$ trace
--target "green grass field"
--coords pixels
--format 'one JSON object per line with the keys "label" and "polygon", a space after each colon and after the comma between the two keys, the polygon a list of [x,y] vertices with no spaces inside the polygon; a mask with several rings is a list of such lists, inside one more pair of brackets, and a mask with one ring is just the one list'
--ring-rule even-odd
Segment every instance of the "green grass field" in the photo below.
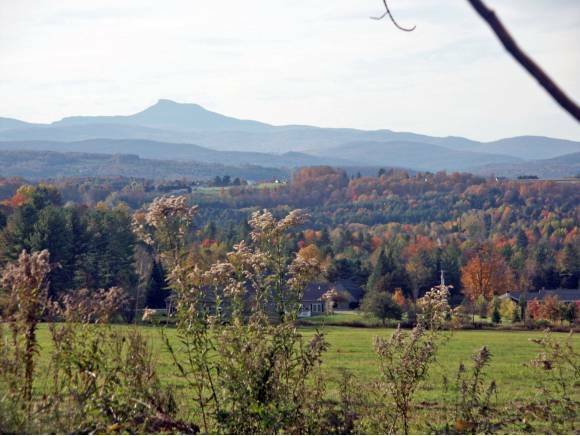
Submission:
{"label": "green grass field", "polygon": [[[450,339],[439,351],[437,363],[432,366],[428,380],[418,396],[418,400],[427,401],[441,401],[444,395],[443,380],[444,375],[453,380],[460,362],[468,363],[471,355],[483,345],[487,345],[493,356],[488,372],[490,379],[495,379],[498,385],[498,398],[501,403],[528,397],[534,393],[535,383],[532,370],[524,365],[538,354],[538,346],[530,342],[529,338],[539,338],[542,332],[514,331],[457,331],[452,334]],[[370,380],[378,376],[377,360],[373,348],[373,338],[377,336],[387,336],[392,333],[392,329],[370,328],[360,328],[329,326],[322,328],[330,345],[328,352],[324,356],[324,368],[328,376],[336,380],[342,368],[349,370],[362,380]],[[138,326],[149,340],[157,360],[159,374],[163,382],[174,385],[178,393],[183,384],[173,365],[171,358],[162,341],[159,327],[149,326]],[[46,325],[42,325],[38,335],[41,346],[39,365],[39,374],[45,374],[49,363],[50,335]],[[312,335],[317,327],[299,327],[306,337]],[[169,337],[175,337],[175,329],[167,327]],[[567,335],[563,333],[553,333],[563,341]],[[580,343],[580,338],[573,337],[576,348]],[[133,328],[125,326],[118,326],[114,328]]]}

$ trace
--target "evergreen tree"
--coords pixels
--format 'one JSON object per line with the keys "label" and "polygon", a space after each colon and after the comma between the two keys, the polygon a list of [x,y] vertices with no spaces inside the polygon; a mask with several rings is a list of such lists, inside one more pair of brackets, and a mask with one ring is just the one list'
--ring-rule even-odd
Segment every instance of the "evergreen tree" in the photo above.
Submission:
{"label": "evergreen tree", "polygon": [[517,304],[514,308],[512,316],[512,322],[516,323],[522,321],[521,314],[521,307],[518,305]]}
{"label": "evergreen tree", "polygon": [[517,232],[516,237],[516,245],[521,249],[525,249],[528,245],[528,239],[525,232],[520,228]]}
{"label": "evergreen tree", "polygon": [[154,260],[153,263],[150,277],[146,292],[145,306],[151,308],[165,308],[165,299],[169,296],[168,287],[162,265],[158,262]]}
{"label": "evergreen tree", "polygon": [[50,263],[54,266],[49,275],[50,284],[49,287],[49,297],[54,297],[63,292],[69,289],[73,286],[74,267],[74,258],[72,248],[72,238],[67,225],[63,209],[50,205],[40,211],[29,238],[29,246],[31,251],[40,251],[47,249],[50,254]]}
{"label": "evergreen tree", "polygon": [[212,220],[210,220],[203,230],[204,237],[208,239],[215,240],[217,236],[217,228],[215,222]]}
{"label": "evergreen tree", "polygon": [[82,274],[78,275],[84,280],[83,286],[90,289],[107,288],[118,286],[122,287],[129,293],[133,292],[137,281],[137,276],[134,269],[133,258],[135,238],[131,230],[131,218],[127,211],[118,208],[112,211],[98,209],[91,212],[88,216],[87,230],[89,235],[86,245],[86,251],[84,255],[84,265]]}
{"label": "evergreen tree", "polygon": [[6,216],[1,210],[0,212],[0,231],[6,226],[7,220]]}
{"label": "evergreen tree", "polygon": [[6,226],[0,235],[0,263],[3,264],[16,260],[23,250],[30,251],[30,237],[33,231],[34,225],[37,219],[38,211],[30,204],[24,204],[16,209],[14,213],[9,218]]}
{"label": "evergreen tree", "polygon": [[241,223],[238,225],[236,233],[236,240],[239,241],[244,240],[248,240],[249,234],[251,230],[251,228],[247,221],[249,220],[245,219],[242,219]]}
{"label": "evergreen tree", "polygon": [[492,314],[492,321],[494,324],[498,324],[501,323],[501,315],[499,310],[499,306],[498,304],[494,304],[494,306]]}
{"label": "evergreen tree", "polygon": [[381,250],[376,263],[370,276],[367,283],[367,290],[384,291],[382,290],[393,292],[397,287],[407,291],[409,287],[405,272],[395,254],[395,250],[390,247]]}
{"label": "evergreen tree", "polygon": [[461,290],[461,252],[458,246],[454,244],[450,244],[441,251],[440,263],[440,267],[444,272],[445,284],[454,286],[450,290],[452,296],[459,295]]}
{"label": "evergreen tree", "polygon": [[375,290],[380,286],[382,278],[387,268],[387,261],[384,249],[380,249],[379,255],[370,275],[367,284],[367,293]]}
{"label": "evergreen tree", "polygon": [[402,312],[401,308],[393,299],[391,294],[385,291],[370,291],[365,296],[362,302],[361,309],[363,312],[374,315],[382,321],[383,325],[385,325],[387,319],[393,319],[400,320],[402,316]]}
{"label": "evergreen tree", "polygon": [[37,186],[32,187],[28,190],[27,195],[29,198],[32,205],[36,210],[40,210],[48,206],[62,206],[62,198],[58,190],[55,186],[41,184]]}
{"label": "evergreen tree", "polygon": [[576,304],[574,303],[567,303],[563,305],[562,306],[562,319],[566,320],[567,321],[571,324],[575,321],[577,316],[576,309]]}
{"label": "evergreen tree", "polygon": [[321,247],[329,246],[331,244],[330,235],[327,226],[323,227],[320,234],[319,243]]}
{"label": "evergreen tree", "polygon": [[561,286],[567,288],[577,288],[579,283],[580,273],[580,256],[577,247],[568,242],[564,247],[561,253],[559,265],[559,272],[561,276]]}

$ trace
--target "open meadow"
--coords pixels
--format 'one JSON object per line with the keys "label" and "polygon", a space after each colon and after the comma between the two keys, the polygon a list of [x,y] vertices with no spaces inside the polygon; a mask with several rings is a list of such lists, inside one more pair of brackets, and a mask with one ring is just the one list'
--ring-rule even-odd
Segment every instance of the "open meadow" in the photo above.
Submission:
{"label": "open meadow", "polygon": [[[536,380],[533,376],[535,370],[525,365],[537,355],[540,348],[529,339],[542,337],[543,333],[538,331],[510,331],[466,330],[448,333],[447,341],[438,352],[437,362],[432,366],[423,389],[419,391],[417,399],[428,403],[445,401],[446,394],[444,376],[452,383],[460,363],[465,363],[469,368],[471,356],[485,344],[492,353],[491,364],[487,371],[489,381],[495,380],[498,386],[497,399],[501,404],[528,398],[536,393]],[[340,379],[340,372],[345,369],[356,375],[358,380],[367,381],[374,379],[378,376],[378,360],[373,348],[373,338],[378,337],[386,337],[393,333],[393,329],[377,328],[363,328],[328,326],[318,328],[324,333],[330,347],[323,357],[323,366],[326,376],[333,379],[331,396]],[[174,386],[178,397],[183,397],[179,393],[185,383],[179,376],[161,336],[161,327],[140,325],[136,327],[146,336],[153,351],[162,383]],[[51,346],[50,333],[47,325],[43,324],[39,330],[40,356],[37,383],[43,383],[42,374],[46,374],[49,363],[48,357]],[[315,331],[316,327],[298,327],[305,337],[310,337]],[[177,345],[176,330],[172,327],[165,328],[169,338]],[[559,340],[565,340],[568,334],[564,333],[552,333]],[[572,338],[575,349],[580,345],[580,338],[576,336]],[[120,329],[130,329],[135,327],[123,325],[113,327]]]}

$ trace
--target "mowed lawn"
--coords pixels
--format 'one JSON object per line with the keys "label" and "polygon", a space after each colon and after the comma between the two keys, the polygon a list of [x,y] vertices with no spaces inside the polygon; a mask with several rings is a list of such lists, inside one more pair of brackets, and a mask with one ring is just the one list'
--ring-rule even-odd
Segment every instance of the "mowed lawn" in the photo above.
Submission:
{"label": "mowed lawn", "polygon": [[[535,371],[525,365],[539,353],[539,347],[528,339],[541,337],[544,333],[533,331],[457,331],[452,333],[449,339],[439,350],[437,362],[431,366],[428,379],[418,396],[420,401],[439,402],[445,399],[445,392],[443,380],[445,375],[452,383],[456,375],[458,366],[462,362],[469,364],[471,356],[485,344],[493,355],[488,371],[489,379],[494,379],[498,385],[498,400],[502,403],[530,397],[535,391],[536,380],[534,376]],[[324,370],[328,377],[332,379],[332,386],[336,387],[342,369],[347,369],[362,380],[372,380],[378,376],[378,362],[373,349],[373,338],[378,336],[389,337],[393,329],[344,327],[328,326],[321,329],[330,345],[324,356]],[[163,382],[174,385],[177,392],[182,391],[184,384],[177,374],[170,355],[161,338],[160,327],[145,326],[138,327],[149,340],[157,362],[159,374]],[[49,365],[50,335],[47,325],[42,325],[38,335],[41,346],[39,369],[39,374],[46,374]],[[299,327],[306,337],[310,336],[315,332],[315,327]],[[177,343],[175,328],[168,327],[166,331],[169,337]],[[564,333],[553,333],[559,340],[565,340],[568,335]],[[575,348],[580,347],[580,338],[572,337]],[[113,328],[134,328],[127,326],[116,326]]]}

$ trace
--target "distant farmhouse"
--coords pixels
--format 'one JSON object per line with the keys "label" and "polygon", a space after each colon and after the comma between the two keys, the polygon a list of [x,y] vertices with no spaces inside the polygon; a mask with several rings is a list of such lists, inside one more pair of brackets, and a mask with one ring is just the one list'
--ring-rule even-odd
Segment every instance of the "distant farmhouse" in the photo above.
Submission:
{"label": "distant farmhouse", "polygon": [[364,292],[361,286],[349,279],[344,279],[333,282],[317,282],[311,283],[305,288],[301,304],[301,316],[312,316],[324,313],[326,310],[326,302],[323,297],[326,293],[334,289],[346,298],[339,300],[333,308],[337,310],[344,310],[355,309],[360,305]]}
{"label": "distant farmhouse", "polygon": [[580,289],[567,289],[560,288],[556,289],[546,290],[543,289],[537,292],[509,292],[501,296],[500,298],[509,298],[518,304],[523,296],[527,302],[528,301],[535,300],[542,301],[549,296],[556,296],[563,303],[572,303],[580,301]]}
{"label": "distant farmhouse", "polygon": [[[313,282],[307,285],[304,291],[302,299],[300,302],[300,317],[308,317],[318,315],[328,312],[328,306],[329,302],[325,300],[324,295],[331,290],[337,291],[343,298],[335,302],[333,306],[333,310],[350,310],[358,308],[364,295],[364,291],[362,287],[349,279],[343,279],[332,282]],[[175,294],[171,293],[165,300],[165,307],[156,310],[161,314],[171,316],[175,311]],[[208,288],[206,297],[202,303],[212,311],[215,307],[215,294]],[[273,313],[275,309],[271,301],[269,302],[267,310]],[[246,297],[249,298],[255,293],[249,288]],[[221,295],[226,310],[227,312],[227,300]]]}

